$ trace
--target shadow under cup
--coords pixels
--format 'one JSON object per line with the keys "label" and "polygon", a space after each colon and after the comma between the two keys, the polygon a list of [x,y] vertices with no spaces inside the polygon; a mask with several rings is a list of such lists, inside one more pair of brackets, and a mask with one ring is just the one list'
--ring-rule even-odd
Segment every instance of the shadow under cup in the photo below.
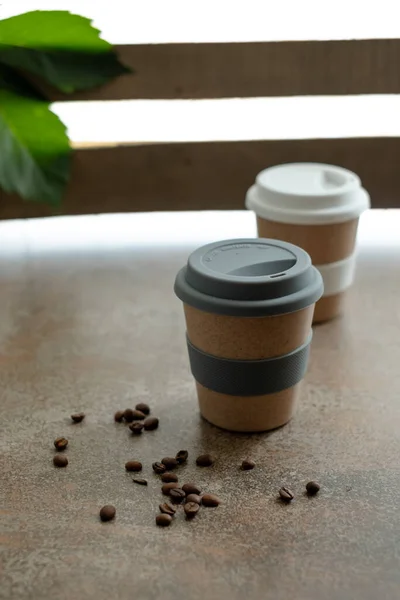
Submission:
{"label": "shadow under cup", "polygon": [[224,429],[246,432],[266,431],[285,424],[292,416],[307,366],[311,335],[311,326],[315,302],[322,294],[323,287],[321,276],[313,266],[307,253],[293,245],[273,240],[226,240],[208,245],[195,251],[189,258],[187,265],[177,274],[174,291],[183,302],[186,321],[188,350],[192,373],[195,379],[200,410],[205,419]]}

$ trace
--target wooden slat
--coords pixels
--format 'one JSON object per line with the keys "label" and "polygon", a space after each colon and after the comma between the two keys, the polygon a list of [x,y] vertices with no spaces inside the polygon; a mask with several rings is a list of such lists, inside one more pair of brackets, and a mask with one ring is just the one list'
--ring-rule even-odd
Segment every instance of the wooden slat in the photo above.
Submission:
{"label": "wooden slat", "polygon": [[201,98],[280,96],[303,95],[332,95],[400,93],[400,40],[395,39],[383,40],[369,40],[236,43],[136,45],[116,47],[122,60],[136,71],[135,75],[124,76],[97,90],[66,97],[51,92],[52,99],[89,99],[93,100]]}
{"label": "wooden slat", "polygon": [[[377,208],[400,207],[400,171],[396,160],[400,153],[400,138],[361,138],[355,139],[260,141],[191,143],[89,148],[80,149],[74,154],[73,175],[66,199],[59,214],[85,214],[109,212],[233,209],[243,209],[246,191],[259,171],[271,165],[288,162],[313,161],[337,164],[355,171],[361,178],[366,189],[370,192],[373,206]],[[48,216],[54,214],[48,206],[36,203],[29,203],[3,192],[0,196],[0,219]]]}

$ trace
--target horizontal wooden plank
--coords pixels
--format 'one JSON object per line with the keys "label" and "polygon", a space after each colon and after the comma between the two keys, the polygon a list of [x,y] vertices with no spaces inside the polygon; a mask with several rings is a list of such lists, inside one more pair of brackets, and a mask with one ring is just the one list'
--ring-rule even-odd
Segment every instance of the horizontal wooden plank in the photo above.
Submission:
{"label": "horizontal wooden plank", "polygon": [[205,98],[281,96],[302,95],[330,95],[400,93],[400,40],[396,39],[360,40],[236,43],[134,45],[117,47],[122,61],[134,69],[136,74],[123,76],[99,89],[66,97],[48,90],[52,100],[85,99],[95,100]]}
{"label": "horizontal wooden plank", "polygon": [[[259,141],[163,144],[91,148],[84,148],[75,152],[73,164],[73,177],[64,203],[59,213],[65,215],[115,212],[228,209],[243,209],[246,191],[259,171],[271,165],[288,162],[313,161],[336,164],[353,170],[360,176],[366,189],[370,192],[373,206],[377,208],[400,207],[400,171],[396,160],[400,153],[400,138],[359,138],[354,139]],[[42,204],[24,202],[20,199],[2,193],[0,200],[0,219],[48,216],[53,214],[50,208]]]}

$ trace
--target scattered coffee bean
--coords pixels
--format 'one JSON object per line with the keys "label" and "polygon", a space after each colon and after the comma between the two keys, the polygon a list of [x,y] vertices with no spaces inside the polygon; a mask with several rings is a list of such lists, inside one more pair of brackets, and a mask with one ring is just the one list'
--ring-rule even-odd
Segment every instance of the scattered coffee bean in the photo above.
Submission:
{"label": "scattered coffee bean", "polygon": [[150,406],[145,403],[138,403],[135,408],[136,410],[140,411],[146,415],[148,415],[150,412]]}
{"label": "scattered coffee bean", "polygon": [[178,478],[176,474],[167,472],[166,472],[162,474],[161,477],[162,482],[167,483],[169,483],[174,482],[174,483],[178,482]]}
{"label": "scattered coffee bean", "polygon": [[171,517],[175,515],[177,509],[168,503],[164,503],[159,505],[159,508],[161,512],[162,513],[170,515]]}
{"label": "scattered coffee bean", "polygon": [[184,510],[186,515],[188,519],[194,518],[198,512],[200,508],[199,504],[194,502],[186,502],[184,506]]}
{"label": "scattered coffee bean", "polygon": [[75,423],[79,423],[83,421],[85,417],[85,413],[81,412],[81,413],[72,414],[71,417],[72,421]]}
{"label": "scattered coffee bean", "polygon": [[57,454],[57,455],[54,456],[53,461],[54,466],[62,468],[62,467],[66,467],[68,464],[68,460],[66,456]]}
{"label": "scattered coffee bean", "polygon": [[142,463],[136,460],[131,460],[125,463],[125,469],[130,472],[138,472],[142,470]]}
{"label": "scattered coffee bean", "polygon": [[202,500],[202,504],[207,507],[217,507],[220,503],[220,501],[217,496],[216,496],[212,494],[204,494],[201,499]]}
{"label": "scattered coffee bean", "polygon": [[133,410],[133,419],[136,420],[144,420],[146,416],[142,411],[137,410]]}
{"label": "scattered coffee bean", "polygon": [[180,465],[186,462],[189,456],[188,451],[184,450],[180,450],[176,455],[176,459]]}
{"label": "scattered coffee bean", "polygon": [[201,503],[201,496],[196,494],[192,494],[189,494],[186,499],[186,502],[190,502],[192,503],[194,502],[200,505]]}
{"label": "scattered coffee bean", "polygon": [[171,515],[166,513],[163,513],[156,516],[156,524],[161,527],[166,527],[170,525],[172,521],[172,517]]}
{"label": "scattered coffee bean", "polygon": [[100,510],[100,517],[101,521],[105,522],[113,520],[116,514],[116,510],[114,506],[110,505],[104,505]]}
{"label": "scattered coffee bean", "polygon": [[146,480],[142,478],[134,478],[132,481],[137,484],[144,486],[147,486],[148,484],[147,480]]}
{"label": "scattered coffee bean", "polygon": [[124,411],[119,410],[114,414],[114,418],[115,422],[122,422],[122,421],[124,417]]}
{"label": "scattered coffee bean", "polygon": [[57,451],[62,451],[66,449],[68,445],[68,441],[67,439],[63,437],[59,437],[54,441],[54,445]]}
{"label": "scattered coffee bean", "polygon": [[282,487],[279,491],[279,495],[283,502],[290,502],[293,500],[294,496],[293,492],[288,488],[286,487]]}
{"label": "scattered coffee bean", "polygon": [[136,421],[129,425],[129,428],[133,434],[138,435],[142,433],[144,426],[142,422]]}
{"label": "scattered coffee bean", "polygon": [[176,489],[180,487],[179,484],[172,482],[164,484],[163,485],[161,489],[162,489],[162,493],[165,495],[169,496],[172,489]]}
{"label": "scattered coffee bean", "polygon": [[156,462],[152,464],[153,471],[157,474],[162,474],[166,472],[166,468],[165,465],[159,462]]}
{"label": "scattered coffee bean", "polygon": [[155,417],[149,417],[144,420],[144,426],[145,430],[149,431],[157,429],[159,425],[159,419]]}
{"label": "scattered coffee bean", "polygon": [[205,455],[200,455],[196,460],[196,464],[199,466],[204,467],[208,467],[212,465],[213,465],[214,461],[210,454],[203,454]]}
{"label": "scattered coffee bean", "polygon": [[166,457],[161,460],[161,461],[165,466],[168,470],[173,469],[177,467],[179,463],[178,462],[175,458],[170,457]]}
{"label": "scattered coffee bean", "polygon": [[192,483],[187,483],[183,485],[182,488],[185,492],[187,495],[192,494],[200,495],[201,493],[201,489],[196,485]]}
{"label": "scattered coffee bean", "polygon": [[313,481],[311,481],[306,484],[306,490],[308,495],[315,495],[319,492],[320,488],[320,486],[317,482]]}
{"label": "scattered coffee bean", "polygon": [[124,410],[123,415],[124,420],[129,423],[133,421],[134,419],[134,412],[132,409],[128,408]]}
{"label": "scattered coffee bean", "polygon": [[172,488],[169,495],[174,503],[182,503],[186,496],[185,492],[181,488],[177,487],[178,488]]}
{"label": "scattered coffee bean", "polygon": [[250,470],[254,469],[255,465],[255,462],[251,460],[247,459],[245,461],[244,459],[241,466],[242,470]]}

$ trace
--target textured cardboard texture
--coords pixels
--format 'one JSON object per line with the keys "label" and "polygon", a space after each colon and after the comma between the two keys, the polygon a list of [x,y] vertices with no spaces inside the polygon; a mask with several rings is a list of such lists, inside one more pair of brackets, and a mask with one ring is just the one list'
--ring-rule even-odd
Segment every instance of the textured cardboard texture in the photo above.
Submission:
{"label": "textured cardboard texture", "polygon": [[314,305],[308,307],[297,312],[274,316],[241,318],[204,312],[188,305],[184,305],[188,336],[193,345],[208,353],[219,357],[245,360],[269,358],[289,353],[304,344],[310,332]]}
{"label": "textured cardboard texture", "polygon": [[336,223],[323,225],[297,225],[266,220],[257,216],[257,225],[259,237],[278,239],[292,243],[302,248],[310,254],[313,264],[317,266],[339,261],[345,259],[353,253],[355,246],[359,218],[340,223]]}
{"label": "textured cardboard texture", "polygon": [[346,303],[346,299],[347,293],[344,291],[339,293],[328,296],[323,297],[316,303],[315,308],[314,314],[313,323],[321,323],[335,318],[339,316],[344,312]]}
{"label": "textured cardboard texture", "polygon": [[219,427],[230,431],[245,432],[260,432],[274,429],[287,423],[293,416],[297,399],[299,398],[302,381],[294,386],[280,392],[266,395],[245,397],[232,396],[218,393],[208,389],[196,382],[199,405],[201,414],[206,420]]}

